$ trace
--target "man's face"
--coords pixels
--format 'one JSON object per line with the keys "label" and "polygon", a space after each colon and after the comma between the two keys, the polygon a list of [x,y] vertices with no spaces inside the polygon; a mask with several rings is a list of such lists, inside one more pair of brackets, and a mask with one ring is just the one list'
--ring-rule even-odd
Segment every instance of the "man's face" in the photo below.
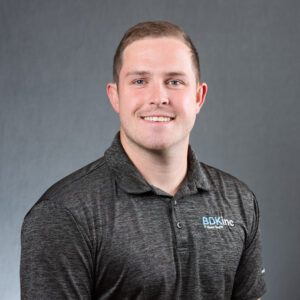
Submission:
{"label": "man's face", "polygon": [[165,150],[177,146],[188,146],[189,136],[194,124],[196,116],[204,102],[207,85],[197,83],[189,48],[180,40],[172,37],[164,37],[162,38],[147,38],[136,41],[125,48],[123,55],[123,64],[120,71],[118,87],[114,84],[108,84],[107,89],[108,96],[115,111],[119,114],[121,126],[120,130],[122,143],[150,150]]}

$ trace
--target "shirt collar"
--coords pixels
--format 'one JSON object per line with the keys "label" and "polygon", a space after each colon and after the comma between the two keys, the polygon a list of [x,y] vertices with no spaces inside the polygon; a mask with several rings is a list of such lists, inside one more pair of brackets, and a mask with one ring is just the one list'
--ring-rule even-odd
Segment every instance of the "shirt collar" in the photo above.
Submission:
{"label": "shirt collar", "polygon": [[[146,182],[146,181],[134,165],[127,155],[120,141],[119,132],[115,137],[110,147],[105,152],[104,156],[108,165],[113,172],[120,187],[128,193],[135,194],[139,194],[151,192],[167,196],[171,196],[164,192]],[[201,190],[209,191],[214,187],[203,165],[199,162],[195,153],[189,145],[188,156],[188,171],[186,177],[182,183],[180,188],[176,195],[194,194]]]}

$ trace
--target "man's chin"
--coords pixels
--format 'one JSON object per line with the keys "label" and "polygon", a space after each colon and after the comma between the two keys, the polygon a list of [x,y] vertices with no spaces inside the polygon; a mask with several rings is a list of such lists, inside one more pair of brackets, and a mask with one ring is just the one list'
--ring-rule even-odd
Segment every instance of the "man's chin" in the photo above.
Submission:
{"label": "man's chin", "polygon": [[174,141],[170,141],[166,140],[162,141],[163,140],[157,141],[152,141],[148,140],[140,144],[140,146],[144,148],[146,150],[150,151],[154,153],[161,153],[166,152],[172,149],[176,144]]}
{"label": "man's chin", "polygon": [[155,153],[159,153],[167,151],[172,147],[172,144],[170,142],[164,141],[150,141],[149,139],[141,142],[136,142],[140,149],[141,148],[147,151]]}
{"label": "man's chin", "polygon": [[126,131],[121,131],[121,141],[123,145],[126,144],[129,148],[133,148],[140,149],[144,151],[148,151],[160,153],[166,152],[178,147],[186,147],[186,138],[180,139],[176,139],[175,134],[171,135],[170,134],[166,135],[167,134],[161,135],[140,135],[142,134],[131,135],[125,132]]}

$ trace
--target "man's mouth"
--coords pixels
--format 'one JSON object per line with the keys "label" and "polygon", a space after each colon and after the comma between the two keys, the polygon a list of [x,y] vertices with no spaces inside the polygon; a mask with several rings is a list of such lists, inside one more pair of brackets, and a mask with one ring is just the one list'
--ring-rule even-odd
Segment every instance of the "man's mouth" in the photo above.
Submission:
{"label": "man's mouth", "polygon": [[144,116],[141,118],[147,121],[156,122],[169,122],[173,120],[174,119],[173,117],[163,116]]}

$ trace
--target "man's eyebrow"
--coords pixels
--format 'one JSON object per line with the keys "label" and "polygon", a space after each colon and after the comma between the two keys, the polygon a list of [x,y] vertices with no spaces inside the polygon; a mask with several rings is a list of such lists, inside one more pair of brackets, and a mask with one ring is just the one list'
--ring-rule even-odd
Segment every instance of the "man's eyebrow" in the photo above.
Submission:
{"label": "man's eyebrow", "polygon": [[166,74],[164,75],[172,77],[181,76],[187,76],[187,74],[183,72],[177,71],[179,72],[175,71],[177,72],[166,72]]}
{"label": "man's eyebrow", "polygon": [[[133,70],[135,71],[130,71],[125,74],[125,77],[134,76],[147,76],[152,75],[152,73],[148,71],[138,70]],[[170,72],[166,72],[165,71],[164,76],[171,77],[181,76],[182,77],[187,76],[187,74],[183,72],[179,71],[172,71]]]}
{"label": "man's eyebrow", "polygon": [[134,76],[138,75],[139,76],[144,76],[151,75],[151,73],[147,71],[141,71],[135,70],[137,71],[130,71],[125,74],[125,77]]}

